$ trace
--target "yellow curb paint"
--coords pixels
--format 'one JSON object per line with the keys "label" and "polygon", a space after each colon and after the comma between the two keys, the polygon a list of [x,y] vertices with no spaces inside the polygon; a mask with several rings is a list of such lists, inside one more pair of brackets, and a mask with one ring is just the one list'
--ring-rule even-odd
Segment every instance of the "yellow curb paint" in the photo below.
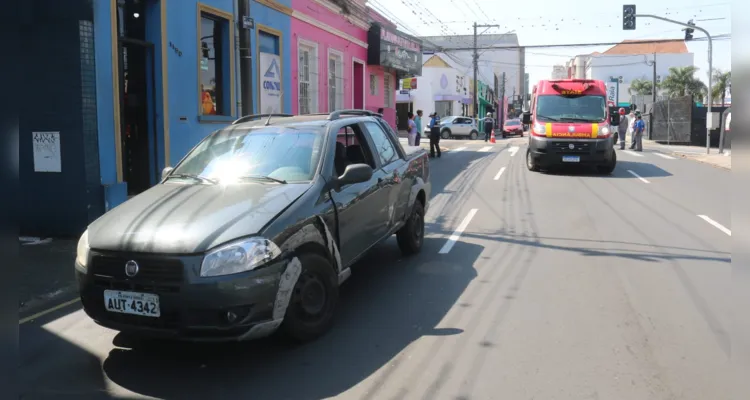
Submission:
{"label": "yellow curb paint", "polygon": [[28,322],[41,317],[48,314],[73,304],[80,301],[80,299],[76,298],[48,309],[24,318],[19,321],[19,325],[21,325]]}

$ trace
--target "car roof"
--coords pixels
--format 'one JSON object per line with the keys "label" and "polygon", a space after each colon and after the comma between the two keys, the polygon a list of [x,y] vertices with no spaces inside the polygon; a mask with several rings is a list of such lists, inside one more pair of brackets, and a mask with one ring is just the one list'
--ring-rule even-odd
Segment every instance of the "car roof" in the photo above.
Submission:
{"label": "car roof", "polygon": [[383,118],[381,114],[376,113],[365,110],[341,110],[330,113],[310,114],[302,115],[280,114],[264,114],[245,116],[240,118],[232,123],[228,128],[259,128],[269,126],[279,126],[300,128],[305,127],[312,128],[316,130],[323,128],[336,121],[345,120],[350,120],[373,121],[377,117]]}

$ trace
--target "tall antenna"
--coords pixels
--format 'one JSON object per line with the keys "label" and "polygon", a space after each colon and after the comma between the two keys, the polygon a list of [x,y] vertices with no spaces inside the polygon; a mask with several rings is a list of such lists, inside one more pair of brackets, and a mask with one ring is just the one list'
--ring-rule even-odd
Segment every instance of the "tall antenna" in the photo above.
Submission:
{"label": "tall antenna", "polygon": [[[268,117],[267,122],[266,120],[265,126],[269,126],[270,124],[271,119],[274,114],[275,113],[271,112]],[[282,98],[283,92],[284,91],[280,91],[279,96],[280,100]]]}

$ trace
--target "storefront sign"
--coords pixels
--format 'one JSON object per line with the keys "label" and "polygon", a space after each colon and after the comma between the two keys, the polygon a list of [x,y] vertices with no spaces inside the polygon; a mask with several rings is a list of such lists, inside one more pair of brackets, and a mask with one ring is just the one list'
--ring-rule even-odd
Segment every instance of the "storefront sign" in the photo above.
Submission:
{"label": "storefront sign", "polygon": [[61,172],[61,157],[60,132],[32,132],[34,172]]}
{"label": "storefront sign", "polygon": [[260,99],[259,109],[261,113],[280,113],[282,109],[281,98],[282,88],[280,66],[281,61],[279,55],[261,52],[259,59],[259,71],[261,72]]}
{"label": "storefront sign", "polygon": [[401,80],[402,89],[405,90],[412,90],[417,89],[417,78],[407,78]]}
{"label": "storefront sign", "polygon": [[418,39],[394,29],[386,28],[378,23],[373,23],[368,33],[368,65],[377,65],[394,69],[407,75],[418,76],[422,74],[422,41]]}
{"label": "storefront sign", "polygon": [[617,87],[618,83],[615,81],[611,81],[606,83],[607,87],[607,100],[608,106],[614,106],[618,103],[617,94]]}

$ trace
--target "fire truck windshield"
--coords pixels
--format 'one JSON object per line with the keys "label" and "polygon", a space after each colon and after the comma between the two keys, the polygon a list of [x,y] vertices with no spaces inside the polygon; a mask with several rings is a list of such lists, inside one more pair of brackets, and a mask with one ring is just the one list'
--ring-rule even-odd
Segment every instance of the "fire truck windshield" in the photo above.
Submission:
{"label": "fire truck windshield", "polygon": [[605,120],[607,115],[607,110],[605,97],[600,95],[565,96],[557,95],[542,95],[537,98],[536,119],[541,122],[600,122]]}

